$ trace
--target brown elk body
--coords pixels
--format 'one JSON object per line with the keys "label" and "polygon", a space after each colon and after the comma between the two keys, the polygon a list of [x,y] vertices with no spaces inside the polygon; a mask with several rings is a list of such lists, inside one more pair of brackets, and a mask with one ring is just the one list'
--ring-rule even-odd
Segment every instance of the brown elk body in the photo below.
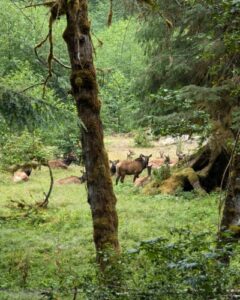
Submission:
{"label": "brown elk body", "polygon": [[116,166],[116,177],[117,175],[116,181],[116,185],[118,184],[119,180],[123,183],[126,175],[134,175],[133,180],[134,183],[137,177],[138,179],[139,174],[148,166],[149,158],[153,155],[146,156],[141,154],[139,158],[135,159],[134,161],[126,160],[119,162]]}
{"label": "brown elk body", "polygon": [[48,162],[49,166],[53,169],[55,168],[68,169],[68,167],[72,162],[76,162],[77,160],[76,156],[73,154],[71,153],[67,155],[66,158],[62,159],[50,160]]}
{"label": "brown elk body", "polygon": [[59,159],[55,160],[49,160],[48,162],[49,166],[53,169],[59,168],[64,169],[68,169],[68,165],[66,163],[65,164],[63,160]]}
{"label": "brown elk body", "polygon": [[160,158],[158,159],[153,159],[149,161],[149,166],[153,167],[151,168],[154,169],[158,169],[165,163],[165,159],[164,158]]}
{"label": "brown elk body", "polygon": [[73,184],[81,184],[82,182],[81,178],[76,176],[71,176],[69,177],[57,180],[56,183],[56,184],[60,185]]}
{"label": "brown elk body", "polygon": [[86,172],[82,172],[82,176],[78,177],[79,176],[71,176],[61,179],[57,180],[56,183],[56,184],[60,185],[73,184],[81,184],[85,182],[87,178],[86,176]]}

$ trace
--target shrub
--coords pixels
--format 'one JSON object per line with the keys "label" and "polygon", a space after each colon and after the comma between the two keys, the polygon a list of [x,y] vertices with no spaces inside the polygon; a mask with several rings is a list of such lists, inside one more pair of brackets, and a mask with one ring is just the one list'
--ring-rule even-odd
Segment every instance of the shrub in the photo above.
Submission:
{"label": "shrub", "polygon": [[163,165],[158,169],[153,170],[153,176],[155,180],[159,183],[160,183],[165,180],[169,178],[171,175],[171,173],[170,168],[168,164],[164,164],[166,165]]}
{"label": "shrub", "polygon": [[150,138],[145,131],[139,131],[139,133],[138,131],[134,137],[134,142],[135,146],[142,147],[151,147],[151,145]]}
{"label": "shrub", "polygon": [[39,137],[31,134],[27,131],[25,131],[20,135],[8,135],[6,138],[5,143],[1,145],[0,154],[0,164],[3,169],[8,169],[11,165],[22,164],[27,163],[33,160],[40,162],[44,161],[50,157],[51,155],[50,151],[46,148]]}

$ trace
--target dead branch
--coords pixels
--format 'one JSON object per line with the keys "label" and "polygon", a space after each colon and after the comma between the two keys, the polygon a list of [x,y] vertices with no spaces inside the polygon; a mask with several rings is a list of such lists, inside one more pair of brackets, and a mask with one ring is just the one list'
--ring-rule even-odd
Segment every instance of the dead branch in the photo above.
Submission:
{"label": "dead branch", "polygon": [[34,52],[37,58],[42,64],[46,65],[46,63],[42,60],[41,59],[38,55],[37,49],[42,47],[45,43],[49,37],[49,33],[48,33],[45,38],[34,47]]}
{"label": "dead branch", "polygon": [[113,5],[112,0],[110,0],[110,6],[109,10],[108,19],[107,25],[110,27],[112,23],[113,9]]}
{"label": "dead branch", "polygon": [[76,300],[77,298],[78,291],[77,287],[74,287],[74,291],[73,300]]}
{"label": "dead branch", "polygon": [[63,63],[58,59],[54,56],[53,55],[53,60],[59,64],[61,66],[67,69],[71,69],[71,67],[67,65],[66,65]]}
{"label": "dead branch", "polygon": [[54,182],[52,170],[48,163],[47,162],[47,166],[49,170],[50,180],[50,185],[49,190],[47,194],[45,194],[45,198],[43,202],[36,203],[38,207],[45,208],[47,208],[49,201],[50,196],[53,188],[53,184]]}
{"label": "dead branch", "polygon": [[44,84],[44,82],[39,82],[41,83],[32,84],[34,85],[29,86],[26,88],[20,91],[19,92],[19,93],[23,93],[29,90],[30,89],[35,88],[33,87],[39,86]]}
{"label": "dead branch", "polygon": [[101,47],[103,46],[103,41],[100,40],[92,30],[91,31],[91,35],[95,37],[98,43],[98,46]]}

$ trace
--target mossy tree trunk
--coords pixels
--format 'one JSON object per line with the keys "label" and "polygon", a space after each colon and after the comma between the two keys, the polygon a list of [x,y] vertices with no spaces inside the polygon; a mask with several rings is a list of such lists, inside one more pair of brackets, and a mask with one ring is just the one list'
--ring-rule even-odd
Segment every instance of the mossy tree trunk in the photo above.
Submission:
{"label": "mossy tree trunk", "polygon": [[[231,128],[232,106],[226,101],[222,101],[222,103],[217,103],[212,112],[211,113],[211,117],[212,133],[207,144],[198,151],[182,162],[181,167],[186,167],[180,171],[176,170],[171,177],[157,186],[157,190],[164,193],[174,194],[179,188],[184,190],[189,191],[194,189],[201,193],[204,191],[210,192],[217,188],[225,188],[228,178],[228,171],[226,168],[229,162],[232,150],[231,146],[234,141],[234,136]],[[156,186],[153,182],[154,189]],[[152,191],[147,190],[148,193]]]}
{"label": "mossy tree trunk", "polygon": [[[209,192],[217,187],[225,187],[228,177],[228,172],[225,172],[227,166],[231,155],[231,145],[234,140],[233,134],[231,130],[232,108],[230,104],[226,101],[222,101],[223,103],[218,103],[211,113],[211,117],[212,133],[206,146],[204,146],[200,152],[195,155],[194,159],[190,162],[189,166],[195,170],[199,177],[200,182],[204,189]],[[223,179],[224,173],[225,173],[225,177]]]}
{"label": "mossy tree trunk", "polygon": [[220,231],[220,237],[224,242],[225,238],[227,241],[229,237],[227,234],[226,239],[224,233],[227,231],[232,233],[231,238],[240,239],[240,155],[236,153],[233,158],[232,165],[229,176],[229,184],[226,197],[225,199],[222,217]]}
{"label": "mossy tree trunk", "polygon": [[104,147],[103,136],[103,130],[100,118],[100,110],[101,104],[98,98],[98,89],[96,79],[96,74],[93,62],[93,50],[90,32],[90,23],[88,19],[88,0],[74,0],[70,1],[65,1],[66,7],[67,26],[64,32],[63,37],[67,45],[72,69],[70,78],[72,90],[76,103],[79,117],[85,126],[82,132],[82,141],[83,157],[86,169],[87,176],[88,198],[92,214],[94,233],[94,240],[97,253],[97,259],[103,271],[111,260],[104,260],[104,254],[109,253],[113,253],[113,257],[120,252],[120,248],[118,240],[118,219],[116,209],[116,199],[113,190],[109,167],[108,157]]}

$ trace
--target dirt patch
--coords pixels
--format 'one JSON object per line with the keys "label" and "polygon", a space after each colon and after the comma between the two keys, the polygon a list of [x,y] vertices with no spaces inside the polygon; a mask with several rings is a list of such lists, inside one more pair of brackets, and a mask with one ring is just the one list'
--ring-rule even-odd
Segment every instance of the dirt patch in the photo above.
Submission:
{"label": "dirt patch", "polygon": [[[152,154],[153,158],[160,158],[160,152],[164,152],[165,155],[169,155],[171,159],[177,159],[176,150],[179,145],[179,140],[171,137],[163,137],[156,141],[151,141],[151,147],[136,147],[134,144],[134,138],[126,134],[116,134],[118,135],[106,136],[105,139],[105,144],[109,157],[109,159],[114,160],[118,159],[123,160],[127,158],[127,153],[130,148],[134,153],[134,158],[138,157],[141,153],[147,155]],[[197,148],[198,143],[197,142],[197,138],[189,140],[186,139],[181,141],[181,148],[183,152],[188,155],[193,153]]]}

